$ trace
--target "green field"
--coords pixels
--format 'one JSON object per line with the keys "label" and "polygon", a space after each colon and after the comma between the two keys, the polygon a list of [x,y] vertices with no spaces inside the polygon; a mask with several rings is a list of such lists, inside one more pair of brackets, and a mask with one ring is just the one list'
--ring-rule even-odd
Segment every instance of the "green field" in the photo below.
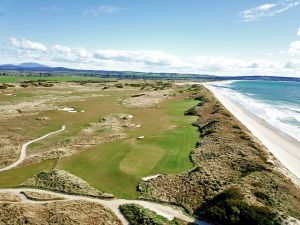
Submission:
{"label": "green field", "polygon": [[[141,177],[162,173],[177,173],[185,171],[192,168],[193,166],[189,159],[189,155],[199,138],[199,134],[196,127],[191,125],[197,118],[189,116],[184,116],[184,111],[195,105],[196,101],[192,100],[176,99],[166,101],[161,105],[162,109],[127,109],[128,113],[134,115],[135,124],[142,124],[141,128],[135,129],[128,132],[129,138],[96,146],[64,159],[59,162],[58,167],[84,179],[99,190],[111,193],[119,197],[128,198],[136,198],[138,194],[136,191],[136,187],[141,180]],[[136,137],[144,135],[146,139],[137,140]]]}
{"label": "green field", "polygon": [[40,80],[51,81],[59,81],[63,82],[78,81],[97,80],[106,80],[103,78],[91,77],[77,76],[73,76],[66,75],[62,76],[48,76],[50,77],[42,76],[0,76],[0,83],[15,83],[21,81],[36,81]]}

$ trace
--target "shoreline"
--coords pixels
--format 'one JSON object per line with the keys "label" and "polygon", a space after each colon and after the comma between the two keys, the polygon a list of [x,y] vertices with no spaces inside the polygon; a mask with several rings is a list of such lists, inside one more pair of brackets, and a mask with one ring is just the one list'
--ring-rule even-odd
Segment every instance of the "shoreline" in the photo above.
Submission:
{"label": "shoreline", "polygon": [[202,83],[207,89],[211,91],[224,107],[229,111],[257,138],[276,158],[285,168],[289,170],[290,174],[290,178],[295,181],[295,177],[300,180],[300,143],[293,139],[281,134],[281,131],[278,132],[277,129],[273,128],[264,121],[249,112],[244,110],[242,107],[230,100],[224,97],[221,92],[207,83],[207,84]]}

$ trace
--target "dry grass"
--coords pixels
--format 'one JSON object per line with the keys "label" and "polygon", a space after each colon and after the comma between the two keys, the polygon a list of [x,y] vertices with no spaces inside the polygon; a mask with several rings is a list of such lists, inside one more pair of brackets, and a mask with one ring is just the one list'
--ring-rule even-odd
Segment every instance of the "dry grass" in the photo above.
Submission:
{"label": "dry grass", "polygon": [[85,225],[122,225],[121,221],[115,216],[113,212],[105,208],[101,205],[94,203],[90,203],[82,201],[57,201],[59,202],[54,202],[42,204],[6,203],[0,203],[0,224],[9,224],[13,225],[22,224],[29,224],[34,225],[47,224],[51,225],[62,224]]}

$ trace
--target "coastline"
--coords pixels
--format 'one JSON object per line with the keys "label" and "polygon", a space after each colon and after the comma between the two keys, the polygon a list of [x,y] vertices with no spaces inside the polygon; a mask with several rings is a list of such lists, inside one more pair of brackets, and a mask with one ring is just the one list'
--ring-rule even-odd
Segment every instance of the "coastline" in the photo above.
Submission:
{"label": "coastline", "polygon": [[297,141],[284,135],[278,130],[268,125],[265,121],[246,111],[240,106],[232,101],[224,97],[220,91],[206,83],[202,83],[207,89],[211,91],[214,95],[228,111],[230,111],[240,122],[244,124],[253,135],[275,156],[282,165],[288,169],[290,173],[290,177],[294,182],[299,183],[300,175],[300,142]]}

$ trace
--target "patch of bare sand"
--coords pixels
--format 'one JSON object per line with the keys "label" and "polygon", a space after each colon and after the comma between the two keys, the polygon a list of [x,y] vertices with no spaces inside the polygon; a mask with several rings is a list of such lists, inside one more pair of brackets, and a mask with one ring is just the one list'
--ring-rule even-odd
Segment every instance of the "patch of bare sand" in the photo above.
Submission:
{"label": "patch of bare sand", "polygon": [[156,91],[146,92],[137,97],[132,97],[124,100],[123,103],[126,107],[135,108],[153,108],[157,107],[157,103],[158,104],[165,99],[166,99],[170,96],[171,92],[171,90],[164,90],[160,91]]}

